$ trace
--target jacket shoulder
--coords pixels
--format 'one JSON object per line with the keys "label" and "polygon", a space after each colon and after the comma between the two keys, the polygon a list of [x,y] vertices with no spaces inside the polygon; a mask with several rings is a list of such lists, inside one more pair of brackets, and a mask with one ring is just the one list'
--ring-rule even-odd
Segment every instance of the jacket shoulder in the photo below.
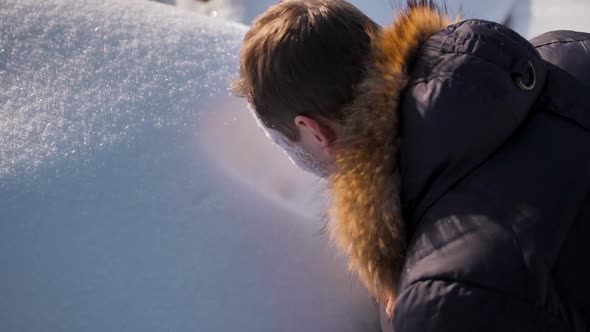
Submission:
{"label": "jacket shoulder", "polygon": [[566,30],[559,30],[555,31],[549,31],[530,40],[531,44],[537,48],[557,43],[565,43],[565,44],[573,42],[575,43],[580,42],[584,43],[590,41],[590,33],[574,31]]}
{"label": "jacket shoulder", "polygon": [[549,32],[532,39],[531,42],[536,48],[544,60],[560,68],[576,79],[587,87],[590,87],[590,33],[563,30]]}

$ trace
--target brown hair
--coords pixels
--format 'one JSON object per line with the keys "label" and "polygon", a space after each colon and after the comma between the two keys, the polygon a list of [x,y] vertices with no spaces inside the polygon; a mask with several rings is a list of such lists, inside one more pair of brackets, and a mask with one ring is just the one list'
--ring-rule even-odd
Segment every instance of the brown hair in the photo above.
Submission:
{"label": "brown hair", "polygon": [[353,101],[355,86],[363,79],[364,65],[371,50],[371,45],[380,30],[378,25],[350,3],[342,0],[284,0],[270,8],[256,19],[245,37],[240,57],[240,77],[232,83],[232,90],[236,95],[247,99],[264,125],[279,131],[291,140],[298,141],[299,135],[292,120],[298,115],[317,116],[340,122],[344,120],[343,107]]}

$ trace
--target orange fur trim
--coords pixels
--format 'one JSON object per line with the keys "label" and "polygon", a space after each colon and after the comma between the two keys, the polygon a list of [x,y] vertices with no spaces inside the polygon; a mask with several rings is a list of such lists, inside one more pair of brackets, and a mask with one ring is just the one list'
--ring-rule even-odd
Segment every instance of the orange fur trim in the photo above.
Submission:
{"label": "orange fur trim", "polygon": [[348,256],[350,269],[357,272],[371,294],[380,299],[388,299],[393,304],[397,296],[400,273],[403,266],[406,243],[405,227],[400,204],[400,179],[398,167],[399,131],[398,107],[401,94],[408,80],[407,66],[426,40],[452,23],[445,14],[429,1],[412,1],[407,10],[399,14],[391,26],[384,28],[379,38],[374,42],[373,53],[364,79],[358,86],[355,100],[344,112],[349,115],[344,131],[343,139],[338,142],[335,147],[337,170],[329,179],[330,187],[333,194],[333,205],[328,211],[331,221],[328,229],[333,240]]}

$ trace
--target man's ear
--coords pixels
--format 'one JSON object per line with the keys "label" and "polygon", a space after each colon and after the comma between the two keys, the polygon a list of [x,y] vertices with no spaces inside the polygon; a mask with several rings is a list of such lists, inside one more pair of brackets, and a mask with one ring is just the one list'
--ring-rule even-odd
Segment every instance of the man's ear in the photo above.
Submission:
{"label": "man's ear", "polygon": [[317,120],[306,116],[300,115],[296,116],[294,122],[299,131],[301,136],[311,138],[314,142],[322,147],[326,147],[330,145],[336,138],[335,131],[327,121]]}

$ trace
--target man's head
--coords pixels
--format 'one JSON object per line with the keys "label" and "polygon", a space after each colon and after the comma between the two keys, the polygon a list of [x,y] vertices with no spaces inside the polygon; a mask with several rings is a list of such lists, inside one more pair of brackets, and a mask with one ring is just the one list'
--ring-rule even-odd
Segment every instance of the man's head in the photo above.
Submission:
{"label": "man's head", "polygon": [[240,60],[240,78],[233,83],[234,94],[247,98],[258,120],[272,139],[284,149],[299,166],[323,177],[333,168],[333,156],[330,150],[331,144],[337,139],[348,114],[343,114],[343,107],[352,102],[356,85],[361,81],[371,48],[372,41],[381,29],[378,25],[352,5],[342,0],[283,0],[258,17],[245,37]]}

